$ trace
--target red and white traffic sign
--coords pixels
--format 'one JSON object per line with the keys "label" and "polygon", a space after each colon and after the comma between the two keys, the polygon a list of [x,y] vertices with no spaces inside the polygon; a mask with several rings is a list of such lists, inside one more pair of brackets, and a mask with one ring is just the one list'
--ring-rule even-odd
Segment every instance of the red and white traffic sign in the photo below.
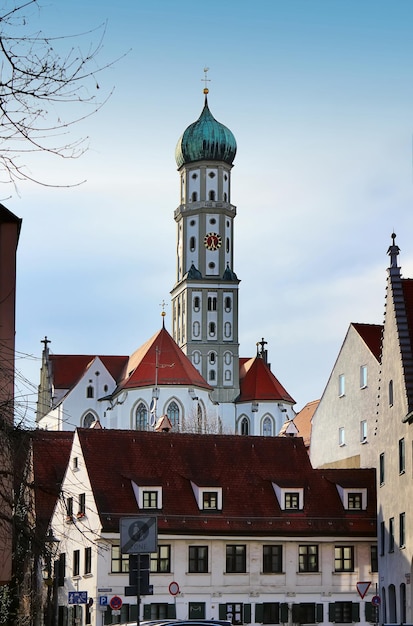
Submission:
{"label": "red and white traffic sign", "polygon": [[371,581],[366,581],[368,582],[357,582],[357,590],[362,600],[364,598],[371,584]]}
{"label": "red and white traffic sign", "polygon": [[381,603],[381,599],[379,595],[374,595],[371,601],[374,607],[375,606],[379,606]]}
{"label": "red and white traffic sign", "polygon": [[169,588],[169,593],[174,596],[178,594],[179,592],[179,584],[176,582],[174,581],[170,583]]}
{"label": "red and white traffic sign", "polygon": [[123,603],[121,598],[120,597],[115,595],[111,598],[109,603],[111,608],[114,610],[120,610],[122,606]]}

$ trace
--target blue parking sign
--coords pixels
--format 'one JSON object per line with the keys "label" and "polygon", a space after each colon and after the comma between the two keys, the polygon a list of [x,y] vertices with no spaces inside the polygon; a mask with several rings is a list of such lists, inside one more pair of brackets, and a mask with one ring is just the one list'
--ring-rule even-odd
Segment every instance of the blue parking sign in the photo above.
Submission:
{"label": "blue parking sign", "polygon": [[104,596],[99,596],[99,605],[102,606],[107,606],[108,604],[108,597],[103,595]]}

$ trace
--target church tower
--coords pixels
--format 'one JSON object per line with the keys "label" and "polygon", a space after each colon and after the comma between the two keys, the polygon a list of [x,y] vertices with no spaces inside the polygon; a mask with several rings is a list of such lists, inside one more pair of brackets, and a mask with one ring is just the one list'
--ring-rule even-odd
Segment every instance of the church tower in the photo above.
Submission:
{"label": "church tower", "polygon": [[175,156],[180,176],[180,203],[174,215],[177,226],[177,270],[176,283],[171,292],[172,300],[173,338],[209,384],[213,387],[212,398],[218,403],[232,402],[239,394],[238,290],[239,281],[233,270],[234,250],[234,220],[237,208],[231,203],[231,171],[236,153],[236,141],[231,131],[213,117],[209,109],[207,97],[208,89],[204,88],[205,101],[201,116],[185,130],[177,144]]}

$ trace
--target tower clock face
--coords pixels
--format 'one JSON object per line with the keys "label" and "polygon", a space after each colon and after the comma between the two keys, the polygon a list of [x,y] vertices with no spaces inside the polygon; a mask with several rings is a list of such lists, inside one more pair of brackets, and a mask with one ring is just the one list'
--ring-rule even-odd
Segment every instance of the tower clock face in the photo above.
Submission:
{"label": "tower clock face", "polygon": [[216,233],[211,232],[211,233],[206,234],[204,238],[204,243],[205,247],[209,250],[216,250],[220,248],[222,244],[222,240],[221,236]]}

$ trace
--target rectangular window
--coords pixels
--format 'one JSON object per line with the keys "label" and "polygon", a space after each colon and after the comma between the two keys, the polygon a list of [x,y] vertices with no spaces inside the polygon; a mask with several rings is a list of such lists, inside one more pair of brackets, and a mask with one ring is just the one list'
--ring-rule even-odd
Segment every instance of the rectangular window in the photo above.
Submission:
{"label": "rectangular window", "polygon": [[275,602],[264,602],[262,606],[263,611],[262,620],[262,624],[279,624],[279,603]]}
{"label": "rectangular window", "polygon": [[[317,605],[315,603],[303,603],[295,604],[295,602],[292,606],[292,619],[293,623],[304,624],[313,624],[317,622],[323,621],[322,615],[317,615],[316,608]],[[321,606],[320,611],[322,610],[322,604],[317,606]]]}
{"label": "rectangular window", "polygon": [[389,521],[389,540],[388,551],[390,552],[394,552],[394,518],[390,518]]}
{"label": "rectangular window", "polygon": [[59,587],[64,586],[65,582],[66,572],[66,554],[62,552],[59,556],[58,565],[58,585]]}
{"label": "rectangular window", "polygon": [[282,545],[263,545],[263,573],[282,573]]}
{"label": "rectangular window", "polygon": [[66,509],[67,517],[72,517],[73,515],[73,499],[72,497],[68,497],[66,501]]}
{"label": "rectangular window", "polygon": [[367,422],[366,420],[362,420],[360,423],[360,439],[361,443],[366,443],[367,441]]}
{"label": "rectangular window", "polygon": [[371,571],[372,573],[374,572],[378,572],[378,555],[377,544],[372,544],[370,548]]}
{"label": "rectangular window", "polygon": [[153,573],[169,573],[171,570],[171,545],[158,545],[157,552],[151,553],[150,558],[150,571]]}
{"label": "rectangular window", "polygon": [[405,547],[405,514],[404,512],[399,514],[399,546],[400,548]]}
{"label": "rectangular window", "polygon": [[344,374],[340,374],[339,377],[338,381],[339,383],[339,396],[341,397],[345,395],[345,378]]}
{"label": "rectangular window", "polygon": [[86,495],[85,493],[81,493],[80,495],[79,493],[78,510],[77,517],[82,517],[85,515],[86,509]]}
{"label": "rectangular window", "polygon": [[339,444],[340,446],[344,446],[345,444],[345,431],[344,427],[340,427],[339,430]]}
{"label": "rectangular window", "polygon": [[384,453],[381,453],[379,459],[379,477],[380,485],[383,485],[385,480],[385,458]]}
{"label": "rectangular window", "polygon": [[354,546],[335,546],[335,572],[349,572],[354,571]]}
{"label": "rectangular window", "polygon": [[73,553],[73,576],[79,576],[80,572],[80,551],[78,550],[74,550]]}
{"label": "rectangular window", "polygon": [[85,550],[84,559],[85,557],[84,566],[84,574],[89,574],[91,573],[92,561],[92,551],[91,547],[86,547]]}
{"label": "rectangular window", "polygon": [[208,546],[189,546],[189,573],[208,573]]}
{"label": "rectangular window", "polygon": [[363,389],[367,387],[367,365],[364,365],[360,366],[360,388]]}
{"label": "rectangular window", "polygon": [[143,508],[146,509],[157,509],[158,507],[158,492],[156,491],[143,491]]}
{"label": "rectangular window", "polygon": [[202,503],[203,509],[210,509],[217,510],[218,506],[218,493],[216,492],[203,492],[202,497]]}
{"label": "rectangular window", "polygon": [[246,573],[246,545],[226,545],[226,573]]}
{"label": "rectangular window", "polygon": [[358,492],[352,492],[348,493],[348,509],[351,510],[361,510],[362,508],[362,494]]}
{"label": "rectangular window", "polygon": [[380,552],[381,556],[383,556],[385,552],[385,524],[383,520],[381,523],[380,521]]}
{"label": "rectangular window", "polygon": [[352,623],[352,602],[334,602],[334,611],[335,617],[334,622],[347,623]]}
{"label": "rectangular window", "polygon": [[299,545],[299,573],[312,572],[318,572],[318,545]]}
{"label": "rectangular window", "polygon": [[405,463],[405,442],[404,438],[403,438],[399,440],[399,447],[398,445],[399,451],[399,473],[404,473],[406,468]]}
{"label": "rectangular window", "polygon": [[152,620],[159,619],[165,619],[165,621],[168,617],[168,604],[166,603],[152,603],[148,606],[150,606],[150,615],[147,617]]}
{"label": "rectangular window", "polygon": [[286,492],[285,495],[285,509],[288,510],[298,510],[299,508],[299,493],[295,492]]}
{"label": "rectangular window", "polygon": [[122,554],[119,545],[111,545],[111,573],[124,573],[129,572],[129,554]]}

